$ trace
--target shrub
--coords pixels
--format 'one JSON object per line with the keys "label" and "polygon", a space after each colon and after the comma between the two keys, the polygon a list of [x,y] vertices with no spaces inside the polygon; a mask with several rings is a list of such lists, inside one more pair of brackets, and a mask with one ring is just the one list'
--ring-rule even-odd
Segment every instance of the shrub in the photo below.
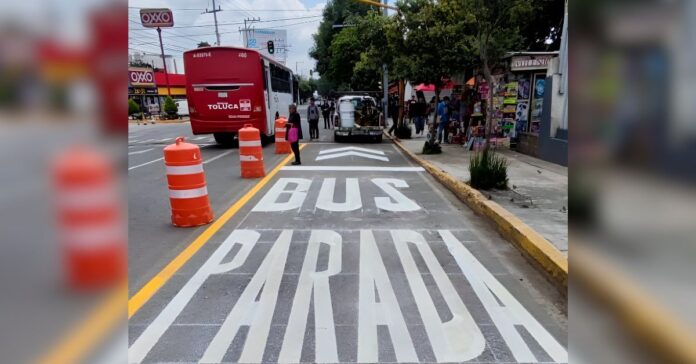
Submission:
{"label": "shrub", "polygon": [[483,150],[483,151],[472,156],[470,161],[469,170],[471,178],[470,183],[473,188],[486,190],[492,188],[501,189],[508,189],[507,169],[508,163],[505,158],[497,154],[487,146]]}
{"label": "shrub", "polygon": [[178,106],[170,96],[167,96],[164,103],[164,110],[167,115],[171,117],[175,117],[177,115],[178,111]]}
{"label": "shrub", "polygon": [[129,99],[128,102],[128,115],[131,116],[131,115],[136,114],[140,112],[140,108],[138,104],[132,99]]}

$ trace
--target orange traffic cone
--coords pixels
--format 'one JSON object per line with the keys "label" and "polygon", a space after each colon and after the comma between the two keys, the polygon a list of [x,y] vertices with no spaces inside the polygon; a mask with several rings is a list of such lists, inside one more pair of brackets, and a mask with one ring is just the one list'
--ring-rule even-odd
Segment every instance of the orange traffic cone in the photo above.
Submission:
{"label": "orange traffic cone", "polygon": [[180,227],[189,227],[203,225],[213,221],[214,217],[210,204],[207,190],[200,149],[197,145],[185,142],[184,137],[177,137],[175,143],[164,148],[164,155],[169,191],[171,210],[171,218],[173,225]]}

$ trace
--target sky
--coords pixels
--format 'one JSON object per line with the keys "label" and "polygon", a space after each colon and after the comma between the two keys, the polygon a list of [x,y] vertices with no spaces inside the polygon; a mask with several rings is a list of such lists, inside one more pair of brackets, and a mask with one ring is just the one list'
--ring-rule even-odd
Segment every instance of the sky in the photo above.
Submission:
{"label": "sky", "polygon": [[[315,61],[309,57],[308,52],[313,45],[312,34],[316,33],[321,20],[322,11],[325,5],[325,0],[216,0],[216,5],[223,10],[217,13],[221,45],[243,46],[242,35],[239,31],[245,18],[260,18],[262,22],[253,24],[257,29],[266,28],[286,29],[288,42],[291,47],[288,52],[286,65],[304,76],[309,76],[309,69],[315,67]],[[201,14],[207,9],[212,10],[212,0],[130,0],[129,5],[129,53],[142,52],[159,54],[159,44],[156,30],[142,27],[139,16],[139,8],[172,8],[174,19],[174,28],[163,28],[162,33],[165,53],[173,55],[177,60],[179,72],[183,72],[183,51],[195,48],[200,41],[206,41],[212,45],[216,42],[213,14]]]}

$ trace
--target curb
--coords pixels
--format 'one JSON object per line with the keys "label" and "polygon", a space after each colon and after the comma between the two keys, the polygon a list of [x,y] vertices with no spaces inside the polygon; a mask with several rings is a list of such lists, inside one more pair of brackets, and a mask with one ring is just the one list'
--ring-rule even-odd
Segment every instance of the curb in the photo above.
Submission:
{"label": "curb", "polygon": [[487,218],[494,224],[501,235],[512,243],[544,271],[555,284],[567,295],[568,273],[568,259],[545,238],[514,215],[495,202],[488,199],[481,193],[467,184],[454,178],[450,175],[412,152],[403,146],[398,138],[388,136],[399,148],[440,182],[477,213]]}

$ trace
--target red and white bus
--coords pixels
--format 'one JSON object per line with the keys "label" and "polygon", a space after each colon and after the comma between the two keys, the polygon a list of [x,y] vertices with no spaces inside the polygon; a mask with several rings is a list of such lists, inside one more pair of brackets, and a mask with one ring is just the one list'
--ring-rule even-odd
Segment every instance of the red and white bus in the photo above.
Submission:
{"label": "red and white bus", "polygon": [[191,125],[193,134],[206,134],[213,133],[217,142],[221,144],[233,145],[237,144],[237,132],[246,124],[251,124],[260,130],[262,142],[267,143],[273,140],[276,112],[280,115],[288,115],[288,107],[293,101],[294,82],[292,71],[281,64],[251,49],[233,47],[206,47],[184,52],[184,64],[187,82],[187,97],[189,106]]}

